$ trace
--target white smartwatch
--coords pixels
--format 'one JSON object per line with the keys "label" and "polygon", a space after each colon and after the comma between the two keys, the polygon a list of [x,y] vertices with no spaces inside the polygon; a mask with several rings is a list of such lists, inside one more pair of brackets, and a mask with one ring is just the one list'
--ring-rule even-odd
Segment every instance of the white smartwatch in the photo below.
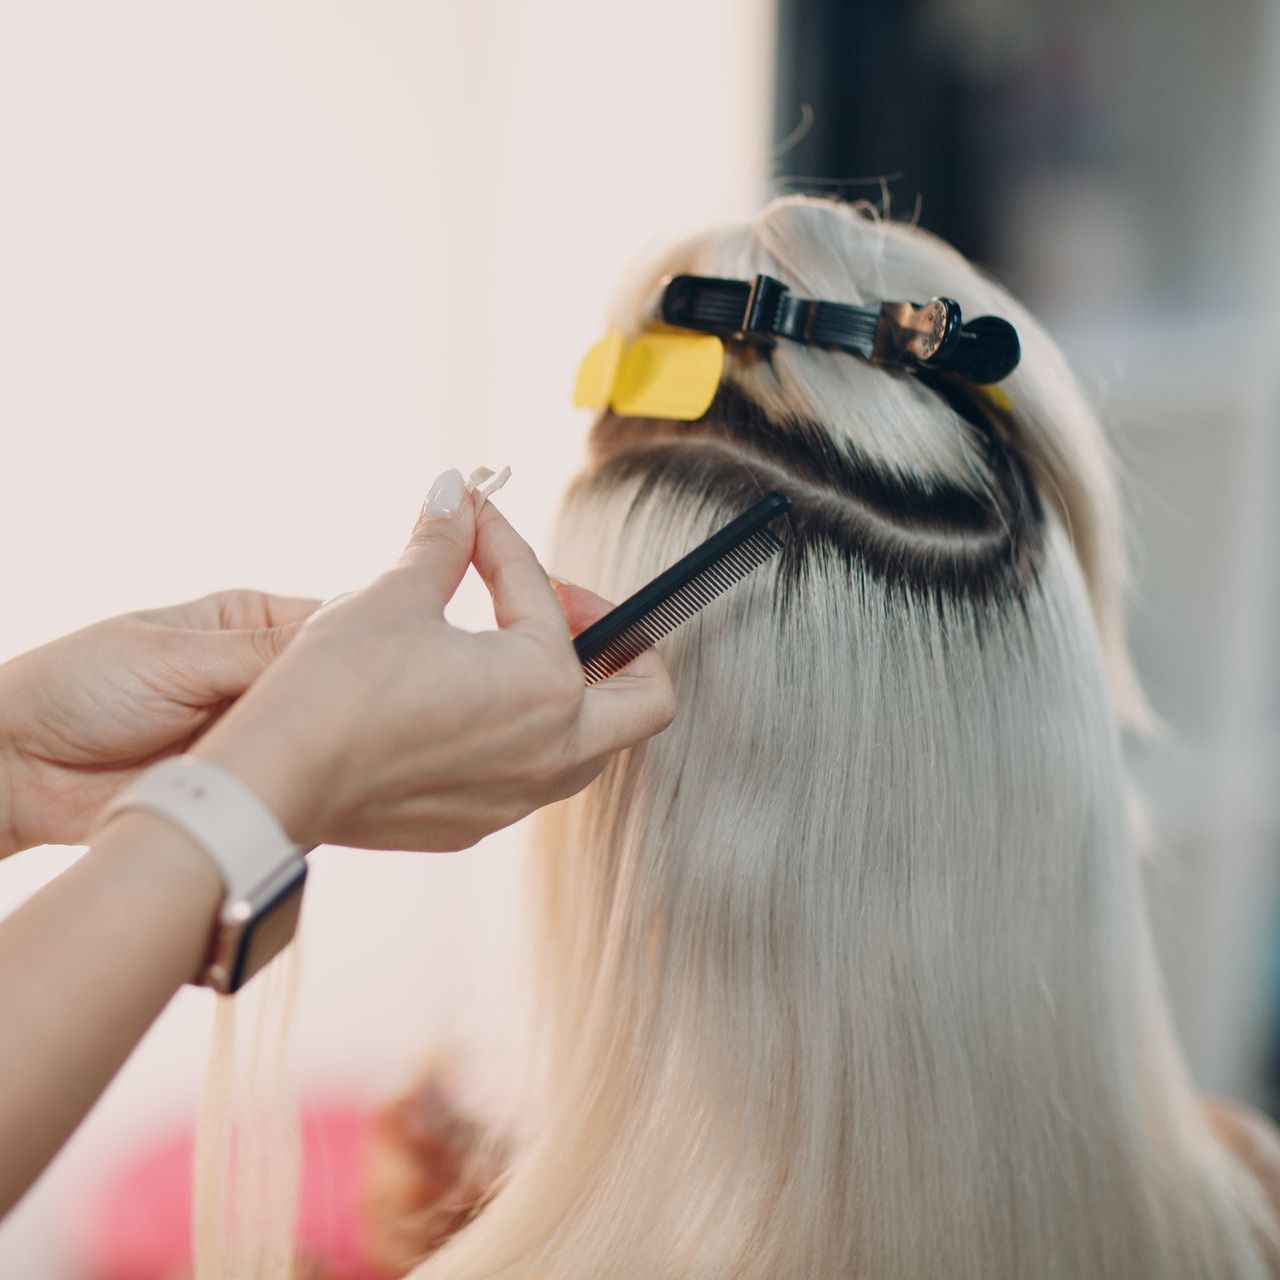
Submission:
{"label": "white smartwatch", "polygon": [[292,843],[272,811],[244,782],[211,763],[184,755],[155,765],[105,807],[100,822],[125,809],[139,808],[156,813],[186,832],[215,864],[227,888],[199,982],[226,994],[237,991],[291,940],[296,930],[307,869],[304,849]]}

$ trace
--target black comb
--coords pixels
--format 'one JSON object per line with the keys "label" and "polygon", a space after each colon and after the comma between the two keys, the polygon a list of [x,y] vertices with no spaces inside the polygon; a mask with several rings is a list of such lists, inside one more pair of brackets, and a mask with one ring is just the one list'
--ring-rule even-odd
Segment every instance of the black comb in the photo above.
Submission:
{"label": "black comb", "polygon": [[784,493],[772,492],[580,634],[573,640],[589,686],[611,677],[781,550],[782,543],[766,526],[790,507],[789,499]]}

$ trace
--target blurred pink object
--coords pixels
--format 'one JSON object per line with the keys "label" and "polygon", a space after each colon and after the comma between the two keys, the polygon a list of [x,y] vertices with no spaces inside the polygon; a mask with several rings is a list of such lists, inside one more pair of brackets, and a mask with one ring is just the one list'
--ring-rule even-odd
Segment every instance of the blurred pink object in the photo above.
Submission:
{"label": "blurred pink object", "polygon": [[[191,1275],[191,1228],[194,1137],[189,1129],[157,1142],[123,1165],[92,1210],[78,1248],[84,1280],[173,1280]],[[296,1253],[316,1270],[302,1272],[319,1280],[386,1280],[370,1261],[367,1234],[360,1212],[361,1178],[372,1120],[364,1109],[338,1102],[303,1109],[304,1154]]]}

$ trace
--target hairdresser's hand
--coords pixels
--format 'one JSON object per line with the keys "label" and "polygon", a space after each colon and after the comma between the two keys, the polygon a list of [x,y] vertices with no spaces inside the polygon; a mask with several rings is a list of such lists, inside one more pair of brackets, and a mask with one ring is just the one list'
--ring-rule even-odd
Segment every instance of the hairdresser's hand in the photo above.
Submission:
{"label": "hairdresser's hand", "polygon": [[233,590],[182,605],[109,619],[0,665],[0,855],[39,843],[80,843],[102,805],[146,765],[169,754],[184,751],[279,653],[317,602]]}
{"label": "hairdresser's hand", "polygon": [[[586,690],[564,611],[532,551],[493,507],[485,505],[478,516],[457,472],[441,477],[399,563],[369,586],[317,614],[287,653],[196,748],[196,753],[240,775],[266,800],[298,843],[423,850],[456,850],[585,785],[602,767],[607,755],[662,730],[674,716],[673,693],[660,659],[650,653],[610,681]],[[469,634],[446,623],[442,613],[472,560],[492,594],[497,630]],[[583,592],[566,592],[578,626],[608,607]]]}

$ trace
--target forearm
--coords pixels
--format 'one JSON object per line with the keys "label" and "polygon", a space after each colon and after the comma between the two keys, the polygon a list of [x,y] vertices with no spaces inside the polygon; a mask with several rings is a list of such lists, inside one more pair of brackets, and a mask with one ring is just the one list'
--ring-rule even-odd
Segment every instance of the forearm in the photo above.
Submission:
{"label": "forearm", "polygon": [[0,925],[0,1215],[13,1205],[70,1135],[175,991],[198,972],[222,894],[222,882],[212,863],[186,835],[164,820],[144,812],[130,810],[107,824],[87,854]]}

